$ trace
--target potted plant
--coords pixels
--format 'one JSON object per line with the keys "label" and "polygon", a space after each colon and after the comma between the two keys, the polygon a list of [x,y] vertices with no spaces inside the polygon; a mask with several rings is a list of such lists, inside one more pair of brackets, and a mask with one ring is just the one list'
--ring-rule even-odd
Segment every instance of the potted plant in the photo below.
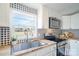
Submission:
{"label": "potted plant", "polygon": [[12,45],[15,45],[17,43],[16,38],[12,38]]}

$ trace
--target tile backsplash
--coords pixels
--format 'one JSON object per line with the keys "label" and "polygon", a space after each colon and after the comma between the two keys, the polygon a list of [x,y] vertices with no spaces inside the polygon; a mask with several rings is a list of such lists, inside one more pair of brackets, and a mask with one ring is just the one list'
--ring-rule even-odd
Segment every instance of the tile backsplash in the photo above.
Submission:
{"label": "tile backsplash", "polygon": [[66,29],[62,30],[62,33],[65,32],[70,32],[74,33],[75,37],[78,37],[79,39],[79,29]]}

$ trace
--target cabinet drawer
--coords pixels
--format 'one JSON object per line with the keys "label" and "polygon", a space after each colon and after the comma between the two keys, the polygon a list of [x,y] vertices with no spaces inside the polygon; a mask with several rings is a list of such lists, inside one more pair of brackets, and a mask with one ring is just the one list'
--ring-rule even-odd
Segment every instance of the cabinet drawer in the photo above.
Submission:
{"label": "cabinet drawer", "polygon": [[50,50],[51,52],[50,47],[47,47],[40,49],[37,51],[37,55],[40,56],[42,56],[50,52]]}
{"label": "cabinet drawer", "polygon": [[44,56],[52,56],[52,52],[51,52],[46,55]]}
{"label": "cabinet drawer", "polygon": [[22,55],[24,56],[36,56],[36,54],[37,56],[36,51],[32,52],[28,53]]}
{"label": "cabinet drawer", "polygon": [[51,51],[56,50],[56,44],[52,45],[50,49]]}

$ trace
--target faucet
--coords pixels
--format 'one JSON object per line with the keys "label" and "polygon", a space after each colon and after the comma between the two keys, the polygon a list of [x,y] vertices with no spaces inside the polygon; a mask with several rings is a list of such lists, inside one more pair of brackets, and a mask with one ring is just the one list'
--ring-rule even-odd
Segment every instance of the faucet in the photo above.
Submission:
{"label": "faucet", "polygon": [[[24,30],[24,34],[27,36],[27,40],[25,41],[29,42],[28,35],[29,30],[30,32],[32,31],[28,28]],[[31,43],[31,40],[30,41]]]}
{"label": "faucet", "polygon": [[26,29],[25,28],[24,33],[27,37],[27,40],[26,40],[28,43],[28,30]]}

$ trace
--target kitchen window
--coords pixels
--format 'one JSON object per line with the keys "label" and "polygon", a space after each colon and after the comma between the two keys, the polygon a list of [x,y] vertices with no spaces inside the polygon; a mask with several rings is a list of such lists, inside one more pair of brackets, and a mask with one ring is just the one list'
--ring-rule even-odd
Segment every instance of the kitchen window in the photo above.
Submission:
{"label": "kitchen window", "polygon": [[[11,35],[12,36],[16,36],[18,40],[19,39],[27,39],[27,35],[28,35],[29,40],[31,38],[33,38],[37,36],[36,32],[37,34],[37,16],[38,15],[34,14],[28,12],[18,11],[14,9],[13,10],[12,8],[11,12],[10,16],[11,14],[10,21]],[[28,33],[26,36],[24,33],[24,32],[26,29]]]}

